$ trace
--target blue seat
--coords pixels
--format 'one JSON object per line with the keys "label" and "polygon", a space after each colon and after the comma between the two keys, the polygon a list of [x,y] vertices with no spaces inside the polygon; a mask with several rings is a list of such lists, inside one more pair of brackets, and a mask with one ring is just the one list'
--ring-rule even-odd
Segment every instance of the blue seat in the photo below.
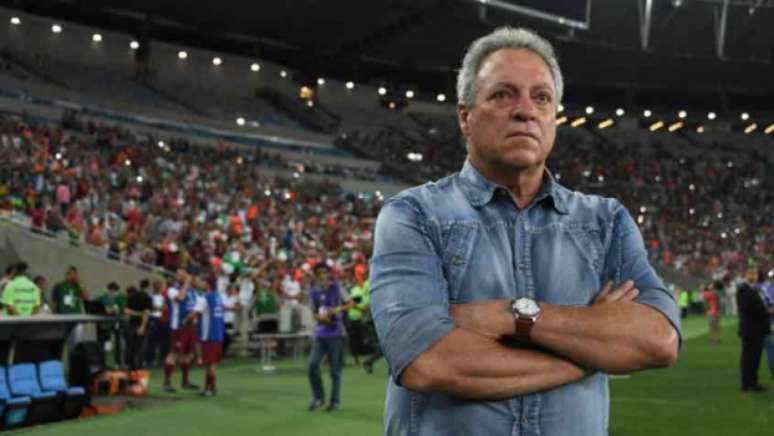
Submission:
{"label": "blue seat", "polygon": [[29,411],[28,420],[32,423],[49,422],[61,419],[62,414],[59,404],[60,400],[56,391],[45,391],[41,389],[38,382],[36,365],[31,363],[14,364],[8,368],[8,382],[10,390],[13,396],[27,396],[31,398],[31,405]]}
{"label": "blue seat", "polygon": [[65,380],[62,362],[57,360],[52,360],[43,362],[38,365],[38,376],[40,383],[40,387],[45,391],[51,391],[59,393],[63,408],[63,414],[65,418],[75,418],[79,416],[83,407],[86,403],[87,399],[86,392],[83,387],[69,387]]}
{"label": "blue seat", "polygon": [[5,429],[10,429],[24,425],[27,419],[28,410],[32,400],[28,396],[13,397],[7,385],[6,376],[6,371],[4,367],[0,366],[0,428]]}

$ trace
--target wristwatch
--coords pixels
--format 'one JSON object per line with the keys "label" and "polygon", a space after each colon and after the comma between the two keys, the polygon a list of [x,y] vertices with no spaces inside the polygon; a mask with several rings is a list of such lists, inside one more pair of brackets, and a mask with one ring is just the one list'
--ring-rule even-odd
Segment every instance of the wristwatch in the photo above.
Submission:
{"label": "wristwatch", "polygon": [[513,300],[511,308],[515,321],[515,339],[523,343],[528,343],[530,339],[530,334],[533,327],[540,315],[540,308],[536,301],[530,298],[520,298]]}

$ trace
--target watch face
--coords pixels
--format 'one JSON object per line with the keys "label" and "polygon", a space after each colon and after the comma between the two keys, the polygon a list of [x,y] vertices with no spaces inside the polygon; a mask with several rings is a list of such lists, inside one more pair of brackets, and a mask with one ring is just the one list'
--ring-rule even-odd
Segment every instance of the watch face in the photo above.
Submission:
{"label": "watch face", "polygon": [[535,316],[539,311],[539,307],[534,300],[527,298],[520,298],[516,300],[514,305],[517,312],[522,315],[529,316]]}

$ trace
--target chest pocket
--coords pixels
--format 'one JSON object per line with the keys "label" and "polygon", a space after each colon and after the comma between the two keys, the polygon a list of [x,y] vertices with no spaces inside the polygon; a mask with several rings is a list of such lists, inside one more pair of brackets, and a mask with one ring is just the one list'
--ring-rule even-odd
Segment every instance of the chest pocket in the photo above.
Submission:
{"label": "chest pocket", "polygon": [[478,231],[478,227],[476,223],[449,223],[441,227],[443,272],[448,284],[450,301],[457,301],[460,293],[460,288],[466,273],[470,267],[473,254],[473,249]]}

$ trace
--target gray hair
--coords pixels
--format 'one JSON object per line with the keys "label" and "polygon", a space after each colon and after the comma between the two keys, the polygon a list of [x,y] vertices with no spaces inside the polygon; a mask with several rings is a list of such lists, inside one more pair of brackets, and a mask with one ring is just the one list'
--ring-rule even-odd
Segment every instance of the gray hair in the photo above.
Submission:
{"label": "gray hair", "polygon": [[543,59],[549,68],[557,93],[556,105],[561,102],[564,88],[563,77],[553,47],[548,41],[532,31],[522,28],[514,28],[505,26],[497,29],[489,34],[479,38],[472,43],[465,54],[462,65],[457,77],[457,97],[459,102],[469,108],[474,107],[475,95],[478,90],[477,75],[485,59],[493,53],[501,49],[524,49],[532,51]]}

